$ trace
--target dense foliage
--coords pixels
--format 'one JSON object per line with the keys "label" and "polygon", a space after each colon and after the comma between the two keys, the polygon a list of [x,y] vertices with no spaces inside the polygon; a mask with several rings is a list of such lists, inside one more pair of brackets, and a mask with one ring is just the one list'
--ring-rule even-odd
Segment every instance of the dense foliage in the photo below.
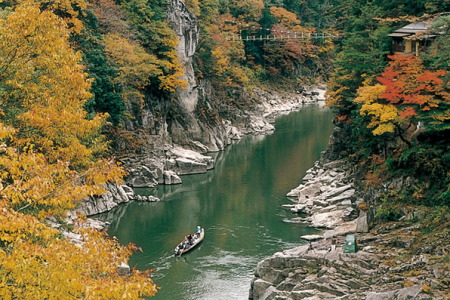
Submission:
{"label": "dense foliage", "polygon": [[[338,4],[332,9],[339,18],[336,26],[344,30],[345,36],[342,40],[334,63],[335,69],[330,81],[328,103],[336,112],[338,125],[346,130],[349,142],[342,146],[341,150],[352,156],[361,165],[365,166],[366,174],[365,180],[368,186],[380,188],[382,183],[388,188],[384,197],[384,207],[389,203],[437,205],[450,205],[449,157],[449,140],[450,110],[449,59],[446,50],[450,46],[449,31],[449,17],[444,14],[450,10],[450,1],[400,1],[347,1]],[[387,34],[411,22],[427,21],[431,19],[436,20],[429,34],[435,37],[426,49],[422,49],[418,58],[414,55],[391,55],[390,39]],[[394,182],[400,180],[408,181],[407,188],[400,188]],[[347,15],[340,15],[343,10]]]}
{"label": "dense foliage", "polygon": [[[316,23],[310,22],[311,18],[306,14],[300,14],[304,10],[313,10],[312,4],[291,3],[293,1],[277,1],[273,2],[257,0],[247,1],[210,1],[198,1],[200,23],[203,28],[197,61],[200,76],[208,76],[208,78],[216,78],[219,83],[246,85],[250,84],[254,85],[268,80],[278,84],[289,83],[297,84],[308,79],[324,78],[329,70],[329,56],[333,47],[332,41],[328,39],[303,39],[239,40],[239,38],[253,37],[258,38],[272,36],[280,37],[288,33],[306,34],[320,31],[324,32],[323,27]],[[215,18],[211,18],[211,13],[217,14]]]}
{"label": "dense foliage", "polygon": [[74,16],[60,7],[52,7],[51,3],[38,3],[26,0],[1,9],[0,16],[0,137],[0,298],[5,299],[64,299],[75,298],[106,299],[136,299],[144,295],[150,296],[156,293],[156,288],[146,272],[134,271],[128,276],[121,276],[118,266],[126,262],[135,249],[132,245],[125,247],[96,230],[76,228],[81,244],[75,244],[50,224],[49,220],[64,222],[67,211],[74,208],[81,199],[104,192],[102,186],[107,182],[119,182],[125,172],[107,157],[107,143],[100,133],[107,116],[101,113],[89,119],[83,106],[90,97],[91,80],[87,78],[80,53],[74,51],[69,42],[70,28],[78,33],[82,25],[71,17],[63,19],[57,15]]}

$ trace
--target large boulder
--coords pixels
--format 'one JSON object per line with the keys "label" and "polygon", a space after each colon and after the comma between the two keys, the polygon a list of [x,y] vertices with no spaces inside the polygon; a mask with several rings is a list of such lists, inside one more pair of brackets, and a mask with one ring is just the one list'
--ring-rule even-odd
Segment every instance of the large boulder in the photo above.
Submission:
{"label": "large boulder", "polygon": [[100,196],[91,196],[86,198],[82,200],[79,206],[76,210],[82,213],[87,216],[94,215],[109,211],[120,204],[128,202],[133,199],[133,192],[129,187],[112,183],[107,183],[105,186],[106,192]]}
{"label": "large boulder", "polygon": [[178,147],[172,147],[166,151],[167,162],[169,163],[169,169],[173,170],[179,175],[193,174],[204,173],[214,167],[214,161],[212,157],[203,155],[197,152],[190,150],[185,149]]}

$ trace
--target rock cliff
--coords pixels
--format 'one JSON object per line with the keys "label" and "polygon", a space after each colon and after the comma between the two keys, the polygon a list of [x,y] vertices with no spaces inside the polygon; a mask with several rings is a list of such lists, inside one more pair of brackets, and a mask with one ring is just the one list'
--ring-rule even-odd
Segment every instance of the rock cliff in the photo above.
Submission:
{"label": "rock cliff", "polygon": [[[206,120],[199,117],[199,107],[207,107],[213,110],[214,93],[212,85],[205,79],[198,81],[195,77],[192,61],[198,41],[198,25],[196,17],[188,11],[183,0],[171,0],[167,8],[167,20],[178,37],[179,43],[176,51],[184,69],[184,78],[188,84],[186,89],[179,88],[174,95],[176,106],[168,109],[175,110],[156,117],[155,107],[161,107],[161,102],[157,99],[146,99],[146,103],[140,112],[134,115],[135,122],[124,124],[128,130],[145,133],[139,135],[141,145],[138,153],[121,156],[120,161],[128,173],[123,186],[107,185],[108,193],[102,196],[84,200],[79,209],[88,215],[92,215],[107,211],[121,203],[137,199],[132,193],[132,188],[151,188],[161,184],[180,184],[182,175],[206,172],[214,167],[214,162],[207,152],[221,151],[235,140],[246,134],[263,134],[274,130],[272,123],[276,115],[282,112],[298,109],[304,104],[324,99],[325,88],[305,88],[303,93],[292,92],[283,94],[257,89],[251,91],[241,90],[237,96],[249,100],[254,106],[248,110],[240,110],[236,108],[229,114],[231,119],[217,118]],[[130,107],[128,114],[134,113]],[[178,118],[170,117],[174,115],[180,116]]]}

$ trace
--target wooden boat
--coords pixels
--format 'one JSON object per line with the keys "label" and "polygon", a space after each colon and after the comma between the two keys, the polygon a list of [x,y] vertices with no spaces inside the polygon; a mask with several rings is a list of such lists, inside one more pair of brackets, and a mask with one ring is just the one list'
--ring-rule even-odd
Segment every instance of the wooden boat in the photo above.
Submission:
{"label": "wooden boat", "polygon": [[[180,250],[179,246],[176,247],[175,250],[175,255],[181,256],[182,255],[188,252],[194,248],[199,244],[201,243],[204,238],[205,234],[205,231],[202,227],[200,232],[192,235],[196,237],[194,243],[187,248],[183,248]],[[183,242],[178,245],[183,245],[185,244],[185,241],[184,240]]]}

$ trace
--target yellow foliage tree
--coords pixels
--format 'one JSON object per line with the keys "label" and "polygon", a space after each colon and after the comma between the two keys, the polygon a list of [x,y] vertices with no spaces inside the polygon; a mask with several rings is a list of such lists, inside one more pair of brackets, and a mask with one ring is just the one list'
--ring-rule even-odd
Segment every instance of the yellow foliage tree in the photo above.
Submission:
{"label": "yellow foliage tree", "polygon": [[79,244],[75,244],[62,237],[59,231],[47,225],[33,216],[22,214],[11,209],[6,200],[0,200],[0,262],[0,298],[5,300],[12,299],[140,299],[144,295],[150,296],[156,293],[157,289],[148,277],[149,271],[142,272],[134,269],[131,274],[122,274],[118,266],[124,263],[135,249],[133,245],[122,247],[116,240],[107,238],[105,234],[92,229],[79,229],[76,233],[83,242]]}
{"label": "yellow foliage tree", "polygon": [[366,81],[364,86],[358,89],[358,96],[355,101],[363,104],[360,111],[361,115],[370,115],[372,117],[369,127],[374,129],[373,134],[378,135],[388,132],[394,132],[394,128],[399,128],[405,124],[409,127],[409,124],[413,122],[424,121],[427,130],[444,130],[448,129],[450,94],[446,89],[442,77],[446,75],[447,71],[443,70],[439,70],[432,72],[425,69],[420,59],[412,55],[392,55],[389,64],[385,69],[381,76],[376,78],[379,83],[370,86]]}
{"label": "yellow foliage tree", "polygon": [[107,53],[109,58],[118,65],[119,77],[116,79],[120,82],[125,82],[133,86],[138,89],[142,89],[150,84],[150,77],[161,76],[162,72],[157,65],[161,63],[155,55],[148,54],[138,43],[128,39],[123,38],[115,34],[105,34],[104,39]]}
{"label": "yellow foliage tree", "polygon": [[279,24],[290,30],[297,31],[301,32],[303,28],[300,25],[301,22],[298,19],[295,13],[290,12],[285,9],[281,7],[275,7],[275,6],[270,8],[270,12],[272,16],[276,18]]}
{"label": "yellow foliage tree", "polygon": [[87,120],[83,105],[90,96],[90,83],[80,64],[81,56],[73,51],[69,43],[69,31],[63,19],[32,1],[25,1],[5,13],[0,22],[0,239],[0,299],[65,299],[74,298],[97,299],[137,299],[144,295],[151,296],[156,293],[156,287],[146,273],[135,270],[128,276],[121,276],[117,267],[128,259],[134,248],[121,246],[114,240],[106,238],[105,234],[89,229],[78,230],[82,244],[77,246],[46,222],[49,217],[61,218],[84,197],[104,192],[101,185],[107,182],[119,182],[124,174],[123,170],[105,156],[107,147],[99,132],[105,121],[105,116],[99,116],[92,120]]}
{"label": "yellow foliage tree", "polygon": [[395,131],[395,127],[394,125],[399,119],[397,107],[391,104],[383,104],[378,102],[382,95],[385,91],[386,87],[380,84],[376,84],[372,86],[364,86],[358,89],[358,96],[355,100],[355,102],[363,104],[360,110],[361,114],[366,115],[371,115],[372,117],[371,121],[368,126],[368,128],[374,128],[372,132],[374,135],[378,135],[382,134],[386,132],[391,132],[391,133]]}
{"label": "yellow foliage tree", "polygon": [[175,92],[177,88],[185,89],[188,83],[184,78],[184,69],[178,57],[178,53],[176,49],[178,45],[178,39],[173,32],[168,32],[166,37],[164,38],[162,42],[168,49],[160,52],[165,56],[165,59],[160,61],[160,66],[164,74],[157,77],[160,81],[160,86],[161,90],[171,92]]}

